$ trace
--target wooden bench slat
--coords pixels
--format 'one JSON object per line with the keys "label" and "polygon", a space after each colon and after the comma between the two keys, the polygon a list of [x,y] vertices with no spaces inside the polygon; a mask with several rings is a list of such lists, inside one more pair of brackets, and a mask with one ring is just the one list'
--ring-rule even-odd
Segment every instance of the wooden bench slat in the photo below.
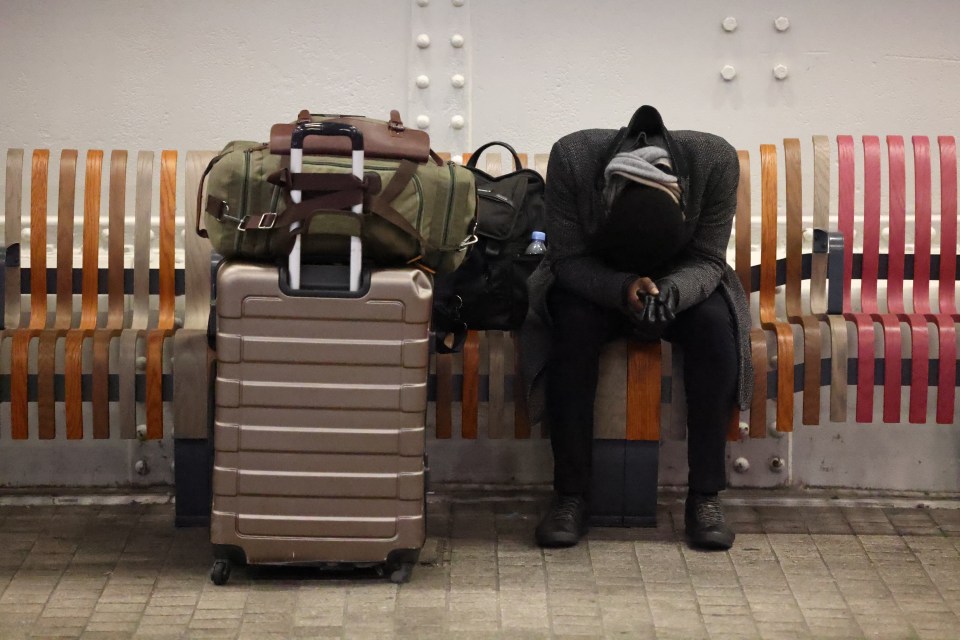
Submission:
{"label": "wooden bench slat", "polygon": [[[889,423],[899,422],[901,399],[901,341],[900,320],[893,314],[879,312],[878,289],[881,214],[881,153],[879,136],[863,136],[864,156],[864,255],[861,295],[863,313],[868,313],[873,323],[880,323],[884,338],[884,375],[883,420]],[[898,277],[902,288],[903,274],[903,252],[901,247],[899,265],[899,276],[895,246],[894,227],[890,226],[890,261],[888,265],[888,297],[891,293],[890,284],[895,288]],[[897,179],[892,168],[889,183],[892,190]],[[891,209],[897,205],[891,199]],[[901,245],[903,239],[901,230]]]}
{"label": "wooden bench slat", "polygon": [[661,341],[649,342],[641,342],[634,340],[628,340],[628,356],[626,406],[626,441],[660,441],[661,371]]}
{"label": "wooden bench slat", "polygon": [[522,352],[519,332],[513,332],[511,336],[514,352],[514,387],[513,391],[514,409],[514,435],[516,439],[529,439],[532,435],[532,427],[530,423],[525,386],[522,371]]}
{"label": "wooden bench slat", "polygon": [[33,151],[31,163],[31,221],[30,226],[31,290],[30,318],[27,327],[14,332],[11,351],[11,435],[13,439],[26,439],[29,433],[28,388],[29,345],[33,337],[46,327],[47,319],[47,253],[46,249],[47,225],[47,202],[49,159],[49,150],[39,149]]}
{"label": "wooden bench slat", "polygon": [[106,326],[94,332],[93,345],[92,407],[93,411],[93,438],[98,439],[110,438],[110,425],[109,377],[110,371],[110,346],[113,339],[122,334],[124,323],[124,246],[126,203],[126,179],[128,155],[126,151],[114,150],[111,154],[108,211],[108,313]]}
{"label": "wooden bench slat", "polygon": [[787,226],[786,285],[786,304],[787,320],[792,324],[798,324],[802,327],[804,346],[804,376],[802,402],[802,423],[806,425],[819,425],[821,372],[821,335],[819,319],[810,313],[804,312],[801,300],[803,237],[802,212],[802,183],[800,145],[799,138],[784,139],[784,146]]}
{"label": "wooden bench slat", "polygon": [[939,310],[941,314],[958,315],[956,300],[956,275],[958,251],[957,245],[958,203],[957,197],[958,181],[956,144],[954,136],[938,136],[938,143],[940,158],[941,203],[940,230]]}
{"label": "wooden bench slat", "polygon": [[[906,174],[904,141],[902,136],[887,136],[889,177],[889,226],[887,292],[887,309],[894,317],[883,325],[885,336],[885,351],[888,345],[897,351],[896,366],[900,367],[899,348],[899,322],[907,322],[911,337],[911,381],[909,395],[908,418],[911,423],[926,421],[927,405],[929,345],[929,334],[926,320],[922,316],[906,312],[904,297],[906,194]],[[896,403],[889,403],[886,394],[884,404],[885,419],[899,417],[899,387],[896,392]],[[893,321],[897,323],[897,336],[891,335]],[[885,359],[891,357],[885,352]]]}
{"label": "wooden bench slat", "polygon": [[55,398],[56,350],[58,339],[66,334],[72,324],[73,298],[72,277],[61,277],[61,274],[72,274],[73,267],[76,170],[78,156],[77,151],[68,149],[61,151],[59,173],[57,236],[57,286],[54,328],[45,330],[39,335],[38,346],[37,410],[39,439],[53,439],[56,435]]}
{"label": "wooden bench slat", "polygon": [[487,429],[487,436],[492,439],[502,439],[506,432],[504,421],[505,415],[505,351],[507,344],[504,331],[485,331],[487,342],[488,374]]}
{"label": "wooden bench slat", "polygon": [[938,357],[938,383],[936,413],[936,422],[940,424],[951,424],[953,420],[956,391],[956,320],[952,315],[934,312],[931,303],[929,283],[931,272],[931,216],[932,182],[929,138],[915,135],[912,140],[914,151],[915,183],[915,248],[914,271],[914,312],[923,315],[936,326],[938,333],[939,352]]}
{"label": "wooden bench slat", "polygon": [[[4,247],[8,249],[14,246],[19,247],[21,240],[23,149],[8,149],[6,159]],[[20,268],[18,259],[15,266],[5,266],[4,271],[5,284],[4,291],[4,329],[0,334],[0,339],[10,330],[18,328],[20,324],[21,306]]]}
{"label": "wooden bench slat", "polygon": [[161,155],[160,192],[160,214],[158,238],[160,263],[159,280],[159,315],[156,328],[147,332],[146,397],[147,439],[159,439],[163,437],[163,405],[162,390],[163,348],[166,338],[173,334],[175,323],[174,253],[175,249],[175,212],[177,169],[177,151],[165,150]]}
{"label": "wooden bench slat", "polygon": [[[852,300],[852,259],[854,235],[854,196],[855,192],[854,159],[854,143],[851,135],[837,136],[839,170],[838,179],[838,226],[844,237],[845,245],[844,268],[844,298],[843,307],[844,315],[847,320],[855,323],[858,347],[857,360],[858,379],[855,418],[858,422],[872,422],[874,374],[874,327],[872,318],[865,314],[853,311]],[[861,301],[863,298],[863,290],[861,286]]]}
{"label": "wooden bench slat", "polygon": [[136,390],[137,356],[138,341],[148,327],[149,315],[149,274],[151,218],[153,182],[154,153],[150,151],[139,151],[137,159],[134,237],[134,290],[132,298],[132,316],[129,328],[121,332],[119,360],[119,391],[118,411],[120,422],[120,437],[126,439],[137,438]]}
{"label": "wooden bench slat", "polygon": [[[751,263],[752,241],[752,216],[750,156],[747,150],[739,150],[738,155],[740,170],[737,193],[736,230],[735,237],[736,247],[735,264],[736,272],[748,299],[752,288]],[[766,423],[766,399],[767,391],[766,376],[767,368],[766,339],[764,331],[759,328],[752,328],[750,333],[752,360],[755,376],[749,420],[749,437],[754,438],[763,438],[767,436]],[[738,424],[737,433],[728,432],[728,439],[736,440],[740,437]]]}
{"label": "wooden bench slat", "polygon": [[89,150],[86,155],[82,260],[81,315],[78,327],[67,332],[65,344],[65,396],[66,434],[68,439],[83,439],[82,391],[82,349],[84,340],[97,327],[98,303],[98,291],[97,274],[99,265],[100,212],[103,150]]}
{"label": "wooden bench slat", "polygon": [[[956,389],[956,372],[957,350],[955,326],[960,317],[956,304],[957,230],[957,162],[955,138],[951,136],[939,136],[941,191],[939,304],[939,315],[944,316],[943,326],[947,327],[947,318],[953,335],[945,337],[941,331],[940,365],[941,369],[940,387],[938,391],[938,406],[937,419],[940,424],[953,424]],[[941,388],[944,396],[941,404],[939,397]]]}
{"label": "wooden bench slat", "polygon": [[453,353],[437,353],[435,357],[435,378],[436,382],[435,405],[435,419],[436,439],[450,439],[452,435],[453,376]]}
{"label": "wooden bench slat", "polygon": [[777,320],[775,299],[776,277],[777,221],[777,162],[775,145],[761,145],[761,268],[760,291],[760,319],[762,329],[775,332],[777,344],[777,365],[778,379],[776,427],[778,431],[788,432],[793,430],[793,392],[794,388],[793,361],[793,334],[790,325]]}
{"label": "wooden bench slat", "polygon": [[[846,320],[841,316],[827,314],[826,289],[828,256],[824,253],[814,253],[811,262],[811,276],[810,305],[812,313],[822,321],[827,321],[829,330],[831,346],[830,420],[834,422],[845,422],[847,417],[847,386],[848,340]],[[814,227],[825,230],[829,229],[830,171],[830,144],[828,136],[816,135],[812,138],[814,154],[814,202],[813,217]]]}
{"label": "wooden bench slat", "polygon": [[209,437],[208,397],[211,386],[210,377],[214,355],[209,346],[207,331],[210,310],[211,256],[210,244],[195,233],[196,220],[199,215],[197,194],[203,172],[216,153],[211,151],[188,151],[185,164],[184,267],[185,273],[183,326],[176,331],[173,342],[173,416],[174,436],[179,439],[203,439]]}
{"label": "wooden bench slat", "polygon": [[464,344],[462,355],[463,370],[461,404],[461,438],[466,439],[476,439],[478,434],[479,398],[479,352],[480,340],[479,331],[469,330]]}

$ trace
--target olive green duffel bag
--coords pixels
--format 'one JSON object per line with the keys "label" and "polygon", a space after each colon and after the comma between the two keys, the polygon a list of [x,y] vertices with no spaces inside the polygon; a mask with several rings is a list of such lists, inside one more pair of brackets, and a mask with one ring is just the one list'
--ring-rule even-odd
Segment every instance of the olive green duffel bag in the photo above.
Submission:
{"label": "olive green duffel bag", "polygon": [[[302,258],[326,260],[348,254],[350,227],[357,223],[348,216],[319,215],[363,203],[360,228],[365,257],[381,268],[415,263],[439,274],[455,270],[463,260],[467,250],[475,241],[477,199],[474,175],[467,169],[453,162],[365,159],[363,181],[351,174],[351,158],[338,156],[303,156],[303,173],[290,174],[288,156],[272,155],[267,144],[235,140],[208,164],[198,194],[197,234],[209,238],[214,250],[226,257],[271,260],[288,255],[296,233],[302,236]],[[289,190],[301,190],[302,203],[293,204]],[[302,222],[299,231],[290,232],[291,223]]]}

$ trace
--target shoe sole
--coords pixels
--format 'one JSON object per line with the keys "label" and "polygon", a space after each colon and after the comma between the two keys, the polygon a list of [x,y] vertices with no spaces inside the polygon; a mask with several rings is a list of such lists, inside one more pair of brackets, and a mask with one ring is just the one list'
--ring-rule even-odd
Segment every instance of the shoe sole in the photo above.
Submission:
{"label": "shoe sole", "polygon": [[543,548],[569,548],[577,545],[582,537],[588,532],[588,528],[584,526],[579,535],[559,535],[546,539],[536,536],[537,545]]}
{"label": "shoe sole", "polygon": [[732,548],[736,536],[730,538],[717,534],[706,534],[701,538],[695,538],[688,534],[687,539],[691,547],[698,549],[713,551],[724,551]]}

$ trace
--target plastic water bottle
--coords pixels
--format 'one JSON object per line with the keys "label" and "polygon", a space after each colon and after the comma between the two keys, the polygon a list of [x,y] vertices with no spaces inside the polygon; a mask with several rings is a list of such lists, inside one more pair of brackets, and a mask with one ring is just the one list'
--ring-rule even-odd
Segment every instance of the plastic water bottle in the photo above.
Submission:
{"label": "plastic water bottle", "polygon": [[533,231],[531,235],[531,241],[525,250],[525,255],[540,255],[545,254],[547,249],[545,244],[546,234],[541,231]]}

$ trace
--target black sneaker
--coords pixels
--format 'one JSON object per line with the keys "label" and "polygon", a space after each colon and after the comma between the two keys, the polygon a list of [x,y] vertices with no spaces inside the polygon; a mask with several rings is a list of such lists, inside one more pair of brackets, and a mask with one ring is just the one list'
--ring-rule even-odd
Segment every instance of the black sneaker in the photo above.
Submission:
{"label": "black sneaker", "polygon": [[588,529],[586,522],[586,500],[581,496],[555,494],[550,508],[537,527],[535,533],[537,544],[542,547],[570,547],[576,545]]}
{"label": "black sneaker", "polygon": [[712,495],[697,494],[690,492],[686,500],[685,509],[685,519],[686,535],[692,547],[710,550],[726,550],[731,548],[734,542],[735,534],[731,528],[726,524],[720,500],[716,494]]}

